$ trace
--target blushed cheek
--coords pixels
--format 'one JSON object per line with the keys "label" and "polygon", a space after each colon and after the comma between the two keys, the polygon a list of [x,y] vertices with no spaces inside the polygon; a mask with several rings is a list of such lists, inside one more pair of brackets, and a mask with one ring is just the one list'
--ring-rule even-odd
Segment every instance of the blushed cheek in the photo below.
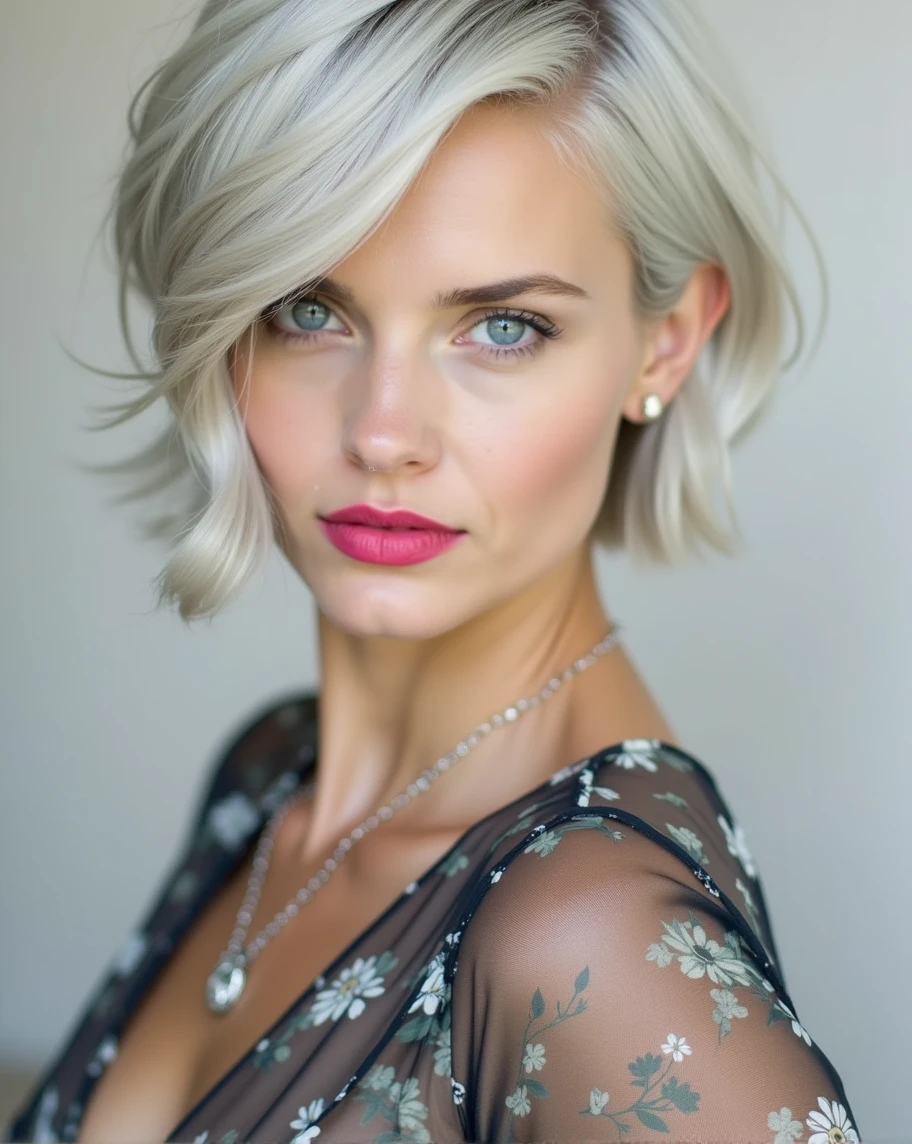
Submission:
{"label": "blushed cheek", "polygon": [[299,483],[306,472],[309,460],[307,442],[302,440],[300,427],[295,418],[289,416],[287,410],[277,404],[272,405],[267,401],[251,402],[246,419],[247,435],[261,469],[275,491],[284,494]]}
{"label": "blushed cheek", "polygon": [[303,387],[296,393],[289,381],[273,376],[258,364],[251,373],[243,393],[244,374],[234,370],[232,378],[249,442],[264,477],[287,509],[293,509],[296,501],[307,490],[310,477],[318,462],[316,454],[318,442],[328,440],[329,427],[322,424],[319,411],[306,402]]}
{"label": "blushed cheek", "polygon": [[596,402],[569,402],[535,424],[525,426],[521,434],[503,442],[497,453],[499,460],[494,483],[499,491],[494,511],[502,519],[500,524],[525,535],[527,541],[530,529],[544,537],[550,546],[559,545],[562,537],[569,547],[585,537],[602,503],[619,421],[619,410],[613,401],[603,399]]}

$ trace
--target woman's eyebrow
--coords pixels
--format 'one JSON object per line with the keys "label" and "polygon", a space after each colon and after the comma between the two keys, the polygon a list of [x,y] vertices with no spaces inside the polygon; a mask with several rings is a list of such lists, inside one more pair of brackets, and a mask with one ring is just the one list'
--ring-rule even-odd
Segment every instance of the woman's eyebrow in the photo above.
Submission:
{"label": "woman's eyebrow", "polygon": [[[480,286],[456,289],[436,294],[434,306],[440,310],[458,306],[486,304],[505,301],[521,294],[536,293],[559,295],[588,299],[590,295],[582,288],[550,273],[538,273],[506,279]],[[355,304],[354,294],[348,287],[327,276],[314,281],[311,289],[350,304]]]}

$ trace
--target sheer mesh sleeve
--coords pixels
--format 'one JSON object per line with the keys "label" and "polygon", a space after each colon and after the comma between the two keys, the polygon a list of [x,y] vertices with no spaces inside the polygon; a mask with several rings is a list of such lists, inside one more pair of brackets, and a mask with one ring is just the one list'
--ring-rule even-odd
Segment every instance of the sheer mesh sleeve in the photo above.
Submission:
{"label": "sheer mesh sleeve", "polygon": [[762,962],[729,912],[680,859],[645,834],[590,809],[528,835],[502,870],[494,870],[461,936],[452,985],[452,1070],[467,1139],[482,1141],[612,1141],[665,1140],[829,1144],[860,1139],[837,1072],[800,1022],[787,995],[764,975]]}
{"label": "sheer mesh sleeve", "polygon": [[188,860],[205,852],[214,843],[220,851],[239,853],[264,823],[266,818],[299,784],[299,770],[315,756],[315,697],[309,693],[299,693],[262,707],[226,737],[203,776],[183,846],[164,878],[160,897],[146,921],[147,926],[166,899],[175,892],[174,878],[181,877],[179,894],[189,894],[197,881],[196,875],[183,870]]}

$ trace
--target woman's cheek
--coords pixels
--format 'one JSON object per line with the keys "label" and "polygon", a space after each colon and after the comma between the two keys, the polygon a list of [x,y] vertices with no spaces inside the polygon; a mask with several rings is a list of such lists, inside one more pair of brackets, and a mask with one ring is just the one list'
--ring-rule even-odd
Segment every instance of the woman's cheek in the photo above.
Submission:
{"label": "woman's cheek", "polygon": [[590,399],[565,400],[559,407],[540,412],[535,421],[502,436],[492,455],[494,464],[493,479],[500,492],[501,507],[516,512],[540,515],[549,511],[569,514],[570,518],[589,518],[593,497],[600,503],[610,465],[619,413],[608,386],[606,391],[587,395]]}
{"label": "woman's cheek", "polygon": [[324,447],[331,429],[317,404],[308,400],[303,388],[297,393],[287,380],[273,379],[256,371],[252,377],[247,395],[241,398],[240,406],[249,442],[261,469],[276,492],[294,495],[295,489],[304,486],[317,461],[317,445],[322,442]]}

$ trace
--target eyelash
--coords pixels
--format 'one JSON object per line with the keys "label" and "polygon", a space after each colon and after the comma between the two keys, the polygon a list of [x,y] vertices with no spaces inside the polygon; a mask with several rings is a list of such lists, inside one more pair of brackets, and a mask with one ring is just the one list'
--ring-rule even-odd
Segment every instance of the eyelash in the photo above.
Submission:
{"label": "eyelash", "polygon": [[[334,314],[333,308],[316,296],[310,294],[285,300],[271,307],[261,315],[261,320],[268,325],[271,336],[286,343],[306,343],[318,340],[321,334],[336,331],[301,331],[295,334],[277,327],[273,324],[276,316],[286,307],[307,301],[315,301]],[[552,340],[558,338],[562,332],[556,325],[539,315],[523,310],[508,308],[490,309],[469,328],[473,329],[484,322],[499,318],[519,321],[535,330],[543,339]],[[532,344],[515,348],[503,346],[482,346],[484,355],[496,359],[510,358],[515,359],[527,358],[539,352],[546,344],[545,340],[539,340]]]}

